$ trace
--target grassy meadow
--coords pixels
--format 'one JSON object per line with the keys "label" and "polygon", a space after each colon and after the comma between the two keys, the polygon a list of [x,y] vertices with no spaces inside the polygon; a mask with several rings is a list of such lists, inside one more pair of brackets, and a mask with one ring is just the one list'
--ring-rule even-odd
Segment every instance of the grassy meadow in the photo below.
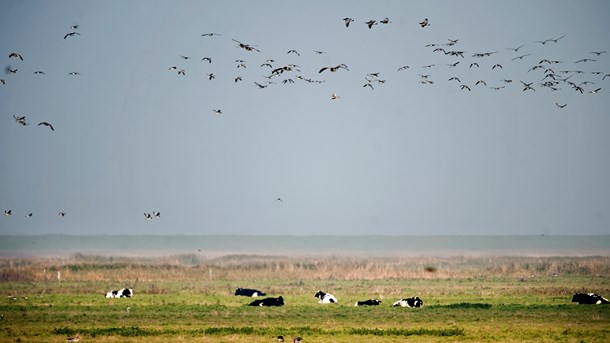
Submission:
{"label": "grassy meadow", "polygon": [[[182,255],[159,257],[105,257],[77,254],[63,258],[5,258],[0,260],[0,342],[64,342],[68,336],[80,334],[83,342],[275,342],[278,334],[288,338],[302,336],[304,342],[473,342],[492,341],[515,342],[610,342],[610,305],[577,305],[570,302],[573,293],[581,291],[610,296],[610,257],[350,257],[346,256],[302,257],[239,255],[205,258],[195,255]],[[267,308],[246,306],[253,298],[233,296],[236,287],[254,288],[267,292],[268,296],[284,296],[285,307]],[[391,307],[395,300],[416,295],[424,301],[425,307],[415,309]],[[134,298],[105,299],[105,292],[123,287],[133,288]],[[319,289],[335,294],[339,304],[320,305],[313,295]],[[383,300],[379,307],[354,307],[354,302],[371,298]]]}

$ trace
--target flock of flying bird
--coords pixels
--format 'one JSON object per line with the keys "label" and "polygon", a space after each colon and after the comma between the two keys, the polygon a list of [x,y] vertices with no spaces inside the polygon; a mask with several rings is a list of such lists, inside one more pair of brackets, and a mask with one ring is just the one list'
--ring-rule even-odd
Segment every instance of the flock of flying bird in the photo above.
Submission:
{"label": "flock of flying bird", "polygon": [[[473,91],[474,87],[486,86],[495,91],[499,91],[512,84],[520,84],[522,92],[532,92],[542,88],[552,92],[560,90],[564,87],[580,94],[588,93],[597,94],[603,89],[595,84],[610,77],[610,73],[595,70],[587,71],[574,66],[595,65],[598,58],[603,58],[608,52],[604,51],[590,51],[582,58],[571,63],[574,68],[564,67],[570,63],[548,58],[542,58],[524,73],[530,79],[537,77],[538,81],[515,81],[511,78],[499,78],[495,81],[479,79],[473,84],[464,83],[459,75],[452,76],[447,80],[451,85],[454,81],[461,91]],[[502,53],[498,51],[475,52],[470,55],[470,61],[464,63],[466,51],[457,49],[460,39],[449,39],[445,42],[424,45],[433,53],[457,59],[445,64],[451,70],[466,65],[468,71],[486,67],[496,72],[503,70],[505,66],[496,62],[485,64],[485,60]],[[275,59],[266,59],[259,67],[270,71],[260,80],[252,81],[258,89],[265,89],[277,83],[275,79],[280,78],[282,84],[291,84],[297,81],[319,84],[327,81],[303,76],[301,72],[301,66],[293,63],[274,66]],[[374,91],[376,86],[386,83],[386,79],[381,78],[381,72],[370,72],[365,74],[363,87]],[[504,48],[514,55],[509,56],[511,64],[533,58],[532,53],[520,53],[528,44],[522,44],[518,47]],[[328,73],[351,72],[346,62],[333,65],[316,67],[318,78]],[[257,45],[244,43],[236,39],[232,39],[236,48],[242,49],[248,53],[262,53]],[[435,64],[412,67],[406,64],[397,67],[395,72],[404,73],[415,68],[428,71],[442,67]],[[7,79],[0,79],[0,87],[8,85],[20,69],[7,66],[4,71],[8,75]],[[372,30],[377,25],[388,25],[393,22],[387,17],[380,20],[371,19],[362,23]],[[559,44],[567,36],[563,35],[559,37],[533,41],[535,45]],[[417,73],[419,83],[423,85],[431,85],[435,83],[430,73]],[[8,55],[9,60],[25,64],[27,60],[21,53],[12,51]],[[64,35],[63,39],[73,39],[82,35],[77,31],[79,25],[72,25],[69,32]],[[23,114],[12,114],[14,121],[22,127],[30,124]],[[167,68],[181,76],[187,76],[186,67],[173,65]],[[248,68],[245,59],[235,59],[235,69],[240,70]],[[417,23],[422,31],[431,26],[429,19],[426,18]],[[145,220],[159,219],[161,213],[153,211],[153,214],[144,213]],[[348,17],[341,19],[347,29],[354,25],[355,19]],[[54,126],[49,121],[40,121],[36,126],[44,126],[55,132]],[[302,55],[297,49],[288,49],[286,54],[298,58]],[[205,78],[210,81],[215,80],[217,75],[213,72],[205,73]],[[205,56],[200,61],[212,66],[214,58]],[[203,33],[201,37],[221,37],[221,33]],[[179,60],[185,63],[193,58],[179,53]],[[242,82],[244,78],[238,74],[233,77],[234,83]],[[336,100],[342,97],[333,91],[330,100]],[[222,109],[216,108],[211,111],[217,115],[223,114]],[[41,70],[35,70],[34,75],[45,76],[45,72]],[[312,50],[317,55],[327,54],[324,50]],[[567,104],[554,103],[559,108],[565,108]],[[5,210],[5,216],[12,216],[12,210]],[[80,75],[80,72],[74,71],[68,74],[72,76]],[[534,76],[534,71],[542,71],[542,75]],[[584,77],[590,75],[599,79],[592,80]],[[65,212],[59,212],[60,217],[65,216]],[[25,217],[32,217],[33,213],[28,213]]]}

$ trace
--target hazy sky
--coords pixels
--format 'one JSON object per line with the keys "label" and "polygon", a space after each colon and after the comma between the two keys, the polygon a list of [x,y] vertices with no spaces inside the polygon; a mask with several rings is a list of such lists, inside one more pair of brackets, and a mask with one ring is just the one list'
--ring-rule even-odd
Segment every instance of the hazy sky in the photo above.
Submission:
{"label": "hazy sky", "polygon": [[[0,217],[0,234],[70,233],[197,234],[385,234],[394,235],[467,234],[608,234],[610,230],[610,75],[610,53],[592,54],[610,49],[610,1],[80,1],[3,1],[0,13],[0,59],[4,84],[0,84],[0,210],[12,210],[13,215]],[[267,59],[274,69],[294,63],[299,66],[272,77]],[[345,64],[349,70],[317,72],[323,67]],[[146,221],[143,212],[161,211],[161,219]],[[387,18],[392,22],[367,28],[366,21]],[[231,39],[261,50],[248,52]],[[13,117],[26,116],[27,126],[20,125]],[[422,28],[418,23],[428,17],[430,26]],[[343,21],[346,16],[355,19],[347,28]],[[55,131],[37,123],[50,122]],[[534,84],[526,91],[521,81]],[[23,61],[8,54],[21,53]]]}

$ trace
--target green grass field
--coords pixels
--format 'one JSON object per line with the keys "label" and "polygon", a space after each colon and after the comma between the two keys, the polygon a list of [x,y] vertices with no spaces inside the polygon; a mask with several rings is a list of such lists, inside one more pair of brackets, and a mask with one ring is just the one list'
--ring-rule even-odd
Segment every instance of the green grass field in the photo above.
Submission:
{"label": "green grass field", "polygon": [[[112,258],[77,255],[66,259],[35,259],[1,260],[0,291],[0,342],[64,342],[69,335],[81,334],[82,342],[163,342],[172,341],[205,342],[275,342],[278,334],[288,338],[302,336],[304,342],[474,342],[491,341],[514,342],[610,342],[610,305],[578,305],[570,302],[572,294],[579,291],[592,291],[607,297],[610,292],[609,257],[486,258],[291,258],[267,256],[233,256],[201,261],[193,256],[177,256],[161,258]],[[254,299],[232,295],[236,287],[256,288],[267,292],[269,296],[283,295],[285,307],[267,308],[245,306]],[[392,307],[394,300],[415,295],[423,299],[426,306],[416,309]],[[130,299],[107,299],[103,296],[109,289],[132,287],[136,296]],[[333,293],[339,300],[338,304],[321,305],[313,295],[319,289]],[[353,307],[356,301],[371,298],[383,300],[379,307]]]}

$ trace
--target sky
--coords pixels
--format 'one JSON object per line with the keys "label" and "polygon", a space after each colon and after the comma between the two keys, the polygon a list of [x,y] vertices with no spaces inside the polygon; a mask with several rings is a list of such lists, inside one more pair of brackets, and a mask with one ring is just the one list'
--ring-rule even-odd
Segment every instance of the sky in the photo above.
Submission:
{"label": "sky", "polygon": [[[610,233],[610,74],[610,40],[610,1],[137,1],[63,1],[3,0],[0,15],[0,60],[2,64],[0,91],[0,208],[13,214],[0,217],[0,234],[371,235],[494,235],[531,234],[589,235]],[[161,212],[158,219],[145,220],[144,213]],[[322,67],[346,66],[333,72]],[[25,126],[14,119],[25,115]],[[377,20],[370,29],[364,22]],[[342,21],[353,17],[349,27]],[[419,25],[427,17],[429,26]]]}

